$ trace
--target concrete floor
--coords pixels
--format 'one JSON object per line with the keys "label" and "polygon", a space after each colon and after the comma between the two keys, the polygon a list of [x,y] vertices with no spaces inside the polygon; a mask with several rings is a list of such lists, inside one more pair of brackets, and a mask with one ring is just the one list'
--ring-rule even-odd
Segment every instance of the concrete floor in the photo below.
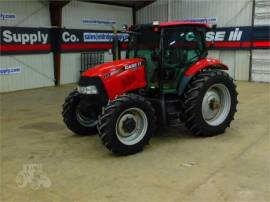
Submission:
{"label": "concrete floor", "polygon": [[[269,156],[270,148],[269,131],[270,119],[270,84],[238,82],[239,102],[238,112],[235,120],[224,135],[210,138],[195,138],[184,128],[169,128],[159,132],[142,152],[135,155],[124,157],[118,157],[114,156],[102,146],[97,136],[80,136],[72,134],[63,124],[61,114],[61,106],[65,97],[74,86],[66,86],[58,88],[47,88],[10,93],[1,95],[1,192],[2,201],[118,201],[144,201],[148,202],[157,201],[220,201],[270,201],[270,160]],[[30,186],[35,182],[42,182],[37,171],[34,176],[32,171],[28,169],[28,184],[24,187],[20,188],[16,181],[16,177],[23,167],[29,164],[40,164],[51,183],[43,184],[50,186],[47,188],[42,186],[35,190]]]}

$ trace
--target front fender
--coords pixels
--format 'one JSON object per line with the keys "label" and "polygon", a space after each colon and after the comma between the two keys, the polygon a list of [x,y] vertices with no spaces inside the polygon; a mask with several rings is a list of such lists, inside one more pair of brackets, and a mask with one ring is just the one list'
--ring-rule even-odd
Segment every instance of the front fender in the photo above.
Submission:
{"label": "front fender", "polygon": [[188,84],[194,75],[198,74],[201,70],[206,69],[215,69],[228,70],[228,66],[222,63],[220,60],[208,58],[205,58],[200,60],[195,63],[185,72],[183,77],[178,88],[178,95],[181,96],[184,92]]}

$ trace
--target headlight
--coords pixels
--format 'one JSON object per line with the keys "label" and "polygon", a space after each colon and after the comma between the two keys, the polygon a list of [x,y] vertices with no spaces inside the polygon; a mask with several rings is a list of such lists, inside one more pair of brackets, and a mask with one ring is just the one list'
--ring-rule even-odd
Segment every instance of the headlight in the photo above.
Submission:
{"label": "headlight", "polygon": [[78,86],[77,89],[79,93],[83,94],[87,94],[89,95],[94,94],[98,94],[98,90],[97,90],[96,86]]}

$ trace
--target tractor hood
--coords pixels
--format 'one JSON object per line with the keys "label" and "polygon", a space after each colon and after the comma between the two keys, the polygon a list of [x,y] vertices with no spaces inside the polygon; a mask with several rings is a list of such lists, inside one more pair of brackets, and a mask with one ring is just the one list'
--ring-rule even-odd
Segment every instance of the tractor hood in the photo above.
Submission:
{"label": "tractor hood", "polygon": [[98,76],[102,78],[107,77],[108,77],[116,72],[124,70],[122,71],[124,71],[128,69],[137,68],[135,67],[141,66],[144,61],[142,58],[134,58],[130,59],[118,60],[101,64],[89,69],[83,73],[82,72],[82,76],[87,77],[91,77]]}

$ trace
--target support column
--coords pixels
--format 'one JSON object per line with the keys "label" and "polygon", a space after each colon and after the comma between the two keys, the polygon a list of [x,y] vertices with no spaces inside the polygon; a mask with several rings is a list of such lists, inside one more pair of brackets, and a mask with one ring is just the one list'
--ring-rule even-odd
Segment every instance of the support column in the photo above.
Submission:
{"label": "support column", "polygon": [[255,12],[256,0],[253,0],[252,3],[252,17],[251,21],[252,19],[251,25],[252,27],[251,34],[252,32],[251,36],[251,40],[250,55],[250,59],[249,63],[250,61],[249,68],[249,81],[252,81],[252,63],[253,53],[253,49],[254,33],[253,35],[254,28]]}
{"label": "support column", "polygon": [[132,7],[132,13],[133,21],[133,25],[136,25],[136,11],[135,7]]}
{"label": "support column", "polygon": [[51,22],[51,26],[55,27],[55,29],[53,29],[52,38],[53,57],[54,67],[54,72],[55,86],[59,86],[60,84],[60,77],[61,59],[61,55],[58,48],[59,43],[56,38],[55,35],[56,37],[58,33],[58,29],[56,28],[61,28],[62,24],[62,7],[68,3],[70,1],[49,1],[49,6]]}

